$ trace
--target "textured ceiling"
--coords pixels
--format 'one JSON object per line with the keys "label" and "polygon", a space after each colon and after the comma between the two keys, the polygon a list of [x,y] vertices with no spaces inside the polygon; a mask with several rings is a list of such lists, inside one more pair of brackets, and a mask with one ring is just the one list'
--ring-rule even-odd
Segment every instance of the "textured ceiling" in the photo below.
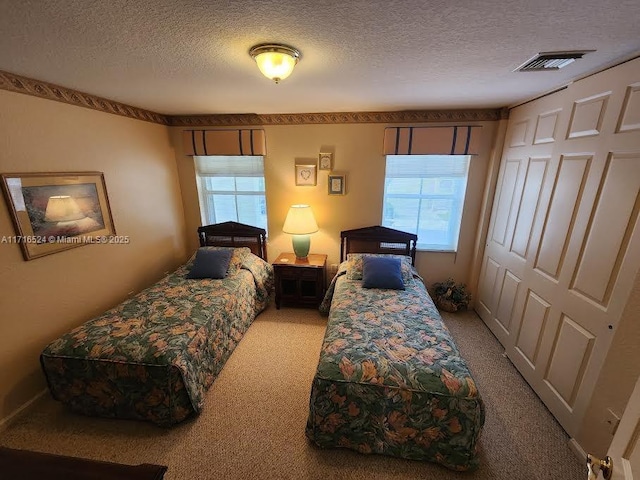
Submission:
{"label": "textured ceiling", "polygon": [[[499,107],[513,105],[564,85],[570,81],[640,53],[640,0],[342,0],[272,0],[250,1],[175,0],[0,0],[0,70],[60,85],[165,114],[250,113],[281,113]],[[302,52],[302,59],[290,77],[277,86],[262,76],[248,53],[251,46],[265,41],[291,44]],[[598,49],[560,71],[519,73],[511,71],[540,51]]]}

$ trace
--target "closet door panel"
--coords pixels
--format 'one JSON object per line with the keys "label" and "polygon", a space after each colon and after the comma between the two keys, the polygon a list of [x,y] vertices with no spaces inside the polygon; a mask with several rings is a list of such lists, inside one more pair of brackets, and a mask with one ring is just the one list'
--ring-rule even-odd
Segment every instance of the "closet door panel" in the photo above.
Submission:
{"label": "closet door panel", "polygon": [[569,434],[576,435],[589,402],[640,264],[640,96],[640,63],[638,59],[572,84],[566,89],[511,110],[500,175],[496,190],[479,284],[479,296],[476,307],[481,317],[502,343],[507,355]]}

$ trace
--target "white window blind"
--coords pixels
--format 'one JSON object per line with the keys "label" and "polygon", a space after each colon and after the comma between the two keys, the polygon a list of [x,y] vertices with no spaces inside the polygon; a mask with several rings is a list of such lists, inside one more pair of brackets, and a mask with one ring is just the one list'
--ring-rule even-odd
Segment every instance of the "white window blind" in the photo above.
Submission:
{"label": "white window blind", "polygon": [[418,248],[423,250],[456,251],[457,247],[468,174],[470,155],[387,155],[383,204],[383,216],[382,225],[388,227],[410,232],[418,235]]}
{"label": "white window blind", "polygon": [[202,221],[204,225],[229,221],[234,221],[267,229],[267,222],[264,172],[264,162],[262,156],[194,156]]}

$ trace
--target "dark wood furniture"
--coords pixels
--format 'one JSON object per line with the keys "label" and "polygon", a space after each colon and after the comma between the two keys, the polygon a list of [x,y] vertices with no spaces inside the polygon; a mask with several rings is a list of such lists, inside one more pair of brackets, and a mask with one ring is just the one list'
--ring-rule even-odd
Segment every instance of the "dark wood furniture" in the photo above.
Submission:
{"label": "dark wood furniture", "polygon": [[266,252],[266,233],[265,229],[231,221],[216,224],[198,227],[198,235],[201,246],[249,247],[253,253],[266,261],[267,257]]}
{"label": "dark wood furniture", "polygon": [[294,306],[310,307],[317,308],[324,296],[326,281],[326,263],[327,255],[321,254],[309,254],[305,260],[297,259],[294,253],[281,253],[273,263],[275,279],[275,298],[276,308],[279,309],[282,303]]}
{"label": "dark wood furniture", "polygon": [[417,235],[381,226],[370,226],[370,227],[341,231],[341,241],[340,262],[345,261],[347,253],[376,253],[406,255],[411,256],[413,265],[415,265],[415,260],[417,239]]}
{"label": "dark wood furniture", "polygon": [[166,465],[142,464],[135,466],[38,452],[0,447],[0,469],[5,479],[39,480],[43,479],[54,480],[162,480],[167,469]]}

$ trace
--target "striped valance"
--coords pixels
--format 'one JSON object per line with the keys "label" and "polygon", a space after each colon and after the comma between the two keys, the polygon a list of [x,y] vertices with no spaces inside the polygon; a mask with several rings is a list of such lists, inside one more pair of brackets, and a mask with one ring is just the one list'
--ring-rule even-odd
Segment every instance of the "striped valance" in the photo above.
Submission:
{"label": "striped valance", "polygon": [[245,156],[266,155],[266,148],[265,133],[263,129],[219,129],[217,130],[187,130],[183,131],[183,136],[184,154],[190,156],[224,155],[233,156]]}
{"label": "striped valance", "polygon": [[385,129],[384,140],[384,155],[477,155],[479,151],[481,126],[448,126],[446,127],[389,127]]}

